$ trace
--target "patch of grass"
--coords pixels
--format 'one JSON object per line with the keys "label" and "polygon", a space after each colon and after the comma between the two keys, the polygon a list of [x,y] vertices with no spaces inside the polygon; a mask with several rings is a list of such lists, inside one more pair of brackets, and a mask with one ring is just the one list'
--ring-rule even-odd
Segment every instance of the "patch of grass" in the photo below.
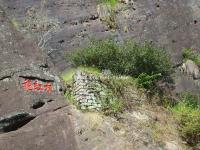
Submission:
{"label": "patch of grass", "polygon": [[74,65],[78,66],[82,65],[89,66],[94,66],[100,69],[106,69],[111,70],[112,73],[116,74],[133,76],[136,77],[142,73],[153,74],[161,74],[161,76],[165,76],[169,75],[172,71],[172,66],[168,54],[163,50],[155,47],[151,44],[147,43],[142,44],[138,44],[132,41],[127,41],[122,45],[117,44],[111,40],[97,41],[93,40],[85,49],[81,49],[70,55],[70,59]]}
{"label": "patch of grass", "polygon": [[123,107],[123,103],[122,100],[118,99],[116,96],[112,95],[108,96],[104,99],[102,101],[102,112],[103,110],[104,114],[108,115],[111,114],[115,114],[121,112],[122,112]]}
{"label": "patch of grass", "polygon": [[20,25],[18,21],[16,19],[12,19],[11,22],[15,29],[18,30],[20,29]]}
{"label": "patch of grass", "polygon": [[188,99],[183,99],[176,105],[172,108],[172,110],[174,113],[177,120],[179,124],[179,127],[180,133],[184,140],[191,146],[195,149],[195,148],[199,143],[200,145],[200,108],[198,105],[194,105],[194,103]]}
{"label": "patch of grass", "polygon": [[191,49],[184,49],[183,54],[184,61],[188,60],[189,59],[193,61],[198,65],[200,65],[200,55],[196,52]]}
{"label": "patch of grass", "polygon": [[66,91],[65,95],[64,96],[69,103],[77,106],[77,103],[74,96],[70,91]]}
{"label": "patch of grass", "polygon": [[71,69],[65,73],[62,74],[61,77],[65,82],[71,81],[73,77],[74,73],[75,75],[76,70],[77,69],[73,68]]}
{"label": "patch of grass", "polygon": [[188,92],[183,92],[179,94],[180,100],[179,101],[183,102],[191,106],[195,107],[200,106],[200,95],[195,94],[197,95],[195,95]]}
{"label": "patch of grass", "polygon": [[196,146],[200,144],[200,109],[199,100],[200,100],[198,95],[193,95],[189,93],[181,93],[179,102],[172,108],[172,110],[174,113],[177,120],[179,124],[179,127],[180,133],[184,140],[191,146],[195,148]]}
{"label": "patch of grass", "polygon": [[167,136],[168,138],[168,134],[171,130],[171,127],[169,125],[165,125],[158,123],[154,123],[152,126],[152,137],[154,141],[158,142],[163,140],[164,138],[166,141]]}
{"label": "patch of grass", "polygon": [[101,125],[103,121],[103,116],[101,114],[93,112],[87,112],[85,113],[84,114],[84,119],[83,117],[84,121],[88,124],[86,125],[93,130],[94,130],[101,126]]}
{"label": "patch of grass", "polygon": [[135,86],[136,84],[134,78],[133,78],[129,76],[117,76],[111,75],[108,79],[107,77],[107,81],[103,81],[111,90],[112,88],[113,93],[118,96],[121,96],[122,93],[124,88],[130,86]]}
{"label": "patch of grass", "polygon": [[113,113],[117,113],[121,111],[122,111],[123,105],[122,100],[117,99],[113,99],[110,103],[111,109]]}
{"label": "patch of grass", "polygon": [[91,74],[98,76],[101,74],[101,70],[97,68],[93,67],[87,67],[89,66],[85,67],[87,66],[81,66],[77,68],[78,70]]}
{"label": "patch of grass", "polygon": [[100,70],[94,67],[91,67],[81,66],[79,67],[70,69],[70,70],[62,74],[61,77],[65,82],[70,82],[73,78],[73,77],[77,70],[78,71],[79,70],[84,72],[93,74],[99,76],[101,72]]}
{"label": "patch of grass", "polygon": [[112,6],[113,7],[117,4],[118,0],[101,0],[102,3],[108,4]]}

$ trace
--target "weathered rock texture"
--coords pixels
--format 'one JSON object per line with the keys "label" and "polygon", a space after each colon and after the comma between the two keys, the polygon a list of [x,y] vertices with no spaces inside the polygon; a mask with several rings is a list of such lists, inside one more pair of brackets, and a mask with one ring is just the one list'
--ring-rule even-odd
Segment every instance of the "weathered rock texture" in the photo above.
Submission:
{"label": "weathered rock texture", "polygon": [[193,77],[194,80],[200,79],[200,73],[199,68],[192,60],[188,60],[181,66],[182,68],[182,72],[188,74],[186,75],[191,75],[189,76]]}
{"label": "weathered rock texture", "polygon": [[184,91],[188,91],[197,94],[199,94],[200,84],[200,70],[198,66],[191,60],[188,60],[180,66],[178,68],[176,71],[175,81],[176,85],[176,91],[179,92]]}
{"label": "weathered rock texture", "polygon": [[24,112],[18,112],[14,113],[10,115],[5,116],[0,118],[0,133],[3,132],[7,132],[16,130],[27,123],[33,119],[34,119],[34,115],[33,117],[31,114]]}
{"label": "weathered rock texture", "polygon": [[[0,9],[0,86],[0,150],[20,150],[24,149],[37,150],[43,149],[44,150],[72,150],[76,149],[76,143],[74,138],[73,129],[69,116],[68,105],[64,100],[59,91],[61,88],[58,77],[50,72],[46,60],[47,57],[45,53],[35,45],[35,43],[30,41],[30,39],[22,37],[22,34],[16,31],[8,18],[2,9]],[[33,90],[28,91],[23,88],[23,83],[26,79],[30,80],[32,84],[36,81],[42,84],[50,83],[52,86],[52,92]],[[43,105],[37,103],[43,101]]]}
{"label": "weathered rock texture", "polygon": [[[122,4],[117,8],[115,21],[117,28],[111,31],[107,23],[100,20],[97,10],[98,1],[92,0],[0,0],[0,32],[0,116],[8,116],[14,112],[23,112],[30,113],[37,117],[15,131],[5,133],[0,135],[0,149],[4,150],[41,149],[55,150],[56,149],[76,149],[76,145],[73,137],[73,130],[69,119],[70,113],[67,113],[68,108],[62,97],[55,91],[57,86],[59,86],[55,76],[53,77],[48,72],[47,66],[53,66],[50,70],[61,71],[70,67],[70,63],[65,60],[65,52],[74,50],[75,48],[84,46],[91,38],[103,39],[110,36],[118,42],[123,42],[123,38],[134,38],[137,42],[151,41],[156,44],[167,49],[170,53],[175,66],[182,64],[182,48],[192,48],[199,52],[200,44],[199,40],[200,38],[200,0],[134,0],[129,4]],[[117,138],[111,140],[110,136],[100,129],[96,134],[92,134],[99,143],[96,147],[92,145],[81,145],[80,147],[88,150],[89,148],[104,149],[108,144],[111,149],[117,148],[126,149]],[[54,86],[54,92],[50,93],[41,94],[37,92],[27,92],[22,89],[21,84],[25,78],[42,82],[51,82]],[[177,70],[174,78],[177,92],[188,91],[199,93],[200,87],[194,84],[194,80]],[[141,145],[130,148],[143,149],[157,149],[153,145],[148,145],[144,148],[147,140],[143,140]],[[98,141],[98,134],[101,134],[103,138],[107,137],[104,143]],[[133,143],[137,140],[141,141],[136,131],[135,138],[129,143]],[[39,101],[43,101],[43,105],[35,107]],[[25,37],[15,30],[25,33]],[[112,145],[113,141],[117,141],[118,145]],[[83,140],[89,140],[85,137]],[[35,42],[32,42],[33,38]]]}
{"label": "weathered rock texture", "polygon": [[72,112],[73,114],[72,119],[75,125],[75,131],[78,145],[81,150],[89,150],[87,149],[96,150],[114,150],[112,149],[121,150],[158,150],[156,149],[165,150],[178,150],[182,149],[181,141],[176,130],[174,131],[175,126],[172,119],[168,113],[162,110],[154,108],[153,110],[149,110],[144,106],[142,110],[135,109],[134,111],[126,112],[119,114],[118,118],[115,118],[107,116],[103,116],[98,113],[81,113],[77,110],[72,107]]}

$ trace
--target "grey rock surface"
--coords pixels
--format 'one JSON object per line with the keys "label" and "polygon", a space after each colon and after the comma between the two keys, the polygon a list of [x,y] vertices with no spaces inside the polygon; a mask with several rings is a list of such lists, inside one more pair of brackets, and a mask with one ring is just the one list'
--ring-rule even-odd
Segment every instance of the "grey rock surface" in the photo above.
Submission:
{"label": "grey rock surface", "polygon": [[[0,133],[0,150],[20,150],[24,149],[41,150],[39,149],[48,150],[73,150],[77,149],[73,131],[73,126],[71,123],[68,113],[64,113],[61,109],[68,110],[68,105],[64,100],[63,96],[58,91],[58,89],[61,85],[56,75],[49,71],[48,64],[46,60],[47,56],[37,45],[28,38],[26,38],[16,30],[2,9],[0,9],[0,86]],[[34,84],[37,82],[45,89],[47,84],[50,84],[50,91],[43,90],[43,91],[38,90],[38,87]],[[25,90],[24,84],[26,80],[30,81],[32,90]],[[43,105],[39,106],[35,104],[39,100],[43,100]]]}
{"label": "grey rock surface", "polygon": [[[199,52],[200,44],[199,40],[200,36],[200,0],[135,0],[128,4],[122,4],[117,8],[116,19],[117,28],[114,30],[110,30],[106,23],[101,21],[97,9],[98,3],[94,0],[21,0],[0,0],[0,78],[0,116],[4,116],[17,111],[21,111],[33,114],[36,118],[32,120],[17,130],[8,133],[0,134],[0,149],[4,150],[39,149],[47,150],[61,149],[59,150],[67,149],[76,150],[76,143],[73,134],[73,127],[71,124],[67,105],[57,91],[60,87],[58,79],[52,72],[60,72],[71,67],[70,63],[65,59],[65,53],[86,45],[90,39],[96,38],[101,39],[111,36],[116,42],[122,42],[126,38],[133,38],[138,42],[150,41],[161,47],[165,48],[170,54],[175,67],[181,65],[183,61],[182,56],[182,50],[185,48],[192,48]],[[176,92],[189,91],[199,94],[200,88],[200,83],[195,81],[191,78],[176,70],[175,77]],[[22,84],[25,79],[36,80],[42,83],[50,82],[53,86],[54,92],[42,94],[38,92],[30,92],[22,90]],[[37,100],[42,100],[46,104],[36,109],[31,108]],[[113,142],[109,135],[106,135],[111,147]],[[120,144],[112,146],[116,148],[124,147]],[[102,146],[99,142],[100,149],[105,148],[106,142]],[[98,133],[94,135],[98,143]],[[144,145],[142,142],[140,146],[142,150]],[[84,149],[89,149],[83,144]],[[95,146],[90,145],[90,147],[95,148]],[[114,138],[117,142],[118,138]],[[103,136],[104,133],[100,130]]]}
{"label": "grey rock surface", "polygon": [[73,137],[73,128],[71,125],[70,113],[68,108],[61,108],[63,109],[59,109],[56,111],[52,111],[38,116],[30,122],[25,126],[13,132],[9,132],[5,134],[1,134],[0,137],[0,149],[3,150],[57,150],[75,150],[77,149],[76,145],[75,140]]}
{"label": "grey rock surface", "polygon": [[182,67],[183,71],[184,72],[189,75],[193,77],[195,79],[199,79],[200,77],[200,73],[199,68],[192,60],[188,60],[184,63],[183,63]]}
{"label": "grey rock surface", "polygon": [[0,132],[7,132],[16,130],[30,121],[36,117],[31,115],[31,114],[24,112],[15,112],[17,113],[10,114],[6,116],[0,118]]}

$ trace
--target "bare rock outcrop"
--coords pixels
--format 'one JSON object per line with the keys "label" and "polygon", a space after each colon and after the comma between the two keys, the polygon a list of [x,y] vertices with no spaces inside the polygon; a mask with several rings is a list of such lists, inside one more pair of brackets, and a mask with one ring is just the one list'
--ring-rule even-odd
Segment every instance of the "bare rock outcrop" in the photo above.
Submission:
{"label": "bare rock outcrop", "polygon": [[20,150],[24,149],[39,150],[41,149],[46,150],[73,150],[77,149],[73,131],[73,126],[70,120],[70,113],[68,110],[68,105],[59,91],[61,90],[61,84],[57,76],[49,71],[48,64],[46,60],[47,57],[45,53],[40,49],[30,39],[22,37],[22,34],[15,30],[13,26],[2,9],[0,9],[0,87],[0,150]]}
{"label": "bare rock outcrop", "polygon": [[182,67],[182,71],[188,75],[192,76],[195,80],[200,78],[200,73],[199,68],[192,60],[188,60],[184,63],[183,63]]}

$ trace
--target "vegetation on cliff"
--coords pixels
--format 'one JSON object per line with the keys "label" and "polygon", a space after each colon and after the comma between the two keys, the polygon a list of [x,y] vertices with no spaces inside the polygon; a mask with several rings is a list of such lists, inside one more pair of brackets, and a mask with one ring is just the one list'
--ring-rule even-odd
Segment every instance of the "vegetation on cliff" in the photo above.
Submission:
{"label": "vegetation on cliff", "polygon": [[165,76],[169,75],[172,71],[172,66],[168,55],[165,50],[160,49],[156,47],[149,43],[139,44],[132,41],[125,41],[123,45],[118,44],[111,40],[105,40],[103,41],[93,41],[86,47],[73,53],[70,57],[74,65],[78,66],[82,65],[89,66],[94,66],[102,70],[107,69],[111,70],[112,73],[117,74],[124,75],[128,75],[136,77],[142,73],[146,73],[150,75],[161,73],[161,76]]}

